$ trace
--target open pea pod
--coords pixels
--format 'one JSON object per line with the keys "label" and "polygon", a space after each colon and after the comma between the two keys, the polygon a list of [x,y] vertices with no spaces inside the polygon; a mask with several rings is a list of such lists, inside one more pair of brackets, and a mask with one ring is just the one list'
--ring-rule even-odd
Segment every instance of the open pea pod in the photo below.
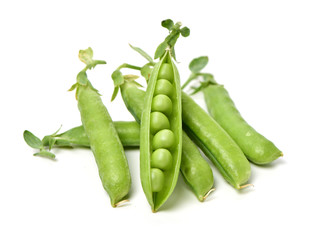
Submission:
{"label": "open pea pod", "polygon": [[[169,51],[166,51],[158,63],[154,66],[147,88],[144,106],[141,118],[140,143],[140,174],[143,190],[150,205],[153,212],[157,211],[169,197],[173,191],[177,182],[181,163],[182,141],[182,129],[181,94],[180,79],[178,71],[172,59]],[[159,87],[166,83],[169,87]]]}

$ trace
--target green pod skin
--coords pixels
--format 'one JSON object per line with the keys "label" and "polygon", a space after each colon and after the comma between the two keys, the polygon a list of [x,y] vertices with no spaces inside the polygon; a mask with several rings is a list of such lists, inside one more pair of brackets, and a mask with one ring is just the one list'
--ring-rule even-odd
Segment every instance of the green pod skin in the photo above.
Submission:
{"label": "green pod skin", "polygon": [[221,85],[210,85],[203,89],[204,96],[208,111],[210,114],[228,133],[232,137],[242,150],[248,159],[253,163],[261,165],[270,163],[280,157],[282,153],[272,142],[259,133],[246,122],[242,117],[240,113],[235,106],[226,89]]}
{"label": "green pod skin", "polygon": [[[191,188],[193,192],[200,201],[204,201],[208,195],[209,192],[213,191],[214,179],[212,170],[210,166],[200,153],[197,147],[187,135],[183,130],[182,135],[182,156],[180,170],[185,181]],[[124,102],[129,112],[131,113],[138,123],[140,123],[142,111],[144,106],[145,92],[137,87],[134,83],[128,82],[120,86],[121,94]]]}
{"label": "green pod skin", "polygon": [[[171,58],[169,51],[167,51],[161,59],[154,67],[149,80],[145,97],[143,109],[141,117],[140,134],[140,174],[142,187],[144,192],[153,212],[156,212],[164,203],[169,197],[173,191],[176,185],[180,169],[182,148],[182,130],[181,107],[181,91],[179,74],[176,67]],[[172,111],[167,111],[170,124],[170,130],[172,135],[167,135],[167,137],[174,137],[174,144],[168,149],[171,151],[173,158],[173,162],[172,167],[168,170],[163,172],[165,176],[164,179],[163,188],[158,187],[158,191],[154,191],[151,174],[151,156],[154,149],[152,145],[159,146],[154,137],[154,145],[153,142],[153,134],[151,133],[150,122],[151,122],[150,118],[152,110],[152,106],[157,80],[166,78],[165,77],[173,82],[174,91],[175,93],[168,103],[172,104]],[[166,75],[163,69],[165,65],[168,67]],[[154,136],[159,136],[159,133],[167,130],[162,130]]]}
{"label": "green pod skin", "polygon": [[115,120],[114,125],[117,131],[119,137],[123,146],[126,147],[135,147],[139,146],[140,142],[140,126],[137,122],[133,121],[116,121]]}
{"label": "green pod skin", "polygon": [[250,164],[240,148],[222,127],[188,95],[182,91],[183,122],[184,129],[206,155],[215,165],[226,180],[237,189],[244,188],[243,184],[247,182],[250,176],[251,172]]}
{"label": "green pod skin", "polygon": [[95,158],[97,164],[100,177],[104,188],[110,196],[111,204],[114,208],[117,206],[119,202],[123,200],[130,190],[131,180],[128,164],[123,147],[113,124],[112,120],[97,91],[91,87],[89,82],[84,86],[79,84],[77,91],[78,106],[81,116],[82,124],[90,142],[90,146]]}
{"label": "green pod skin", "polygon": [[210,192],[214,190],[213,186],[214,182],[213,174],[212,170],[209,165],[201,155],[199,150],[196,146],[183,130],[182,142],[183,146],[182,157],[181,172],[186,183],[190,186],[197,197],[199,201],[203,202],[209,194]]}
{"label": "green pod skin", "polygon": [[[75,127],[64,132],[59,134],[45,136],[42,141],[44,146],[49,146],[50,139],[55,140],[54,146],[59,147],[68,147],[77,146],[90,147],[90,143],[88,137],[85,132],[83,125]],[[138,123],[134,121],[130,122],[126,121],[115,121],[113,123],[117,132],[123,147],[138,147],[140,142],[140,127]]]}

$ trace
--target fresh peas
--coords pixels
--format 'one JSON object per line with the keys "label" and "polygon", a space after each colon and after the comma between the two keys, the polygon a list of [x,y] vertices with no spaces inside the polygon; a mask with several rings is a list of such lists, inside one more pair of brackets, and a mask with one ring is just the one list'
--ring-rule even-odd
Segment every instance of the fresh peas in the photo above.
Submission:
{"label": "fresh peas", "polygon": [[170,124],[168,119],[163,113],[159,112],[152,112],[151,115],[150,121],[150,125],[151,133],[154,134],[163,129],[168,129],[170,128]]}
{"label": "fresh peas", "polygon": [[222,85],[215,84],[211,84],[203,89],[204,96],[208,111],[213,118],[223,127],[239,146],[250,161],[260,165],[267,164],[282,156],[282,152],[269,140],[259,133],[246,122],[242,117],[240,113],[235,106],[227,91]]}
{"label": "fresh peas", "polygon": [[151,166],[154,168],[158,168],[162,170],[167,170],[171,168],[172,164],[172,155],[169,150],[161,148],[159,148],[153,152],[151,158]]}
{"label": "fresh peas", "polygon": [[171,82],[174,80],[174,74],[173,67],[171,63],[163,63],[160,68],[158,75],[158,79],[165,79]]}
{"label": "fresh peas", "polygon": [[83,126],[86,134],[89,140],[91,149],[94,155],[98,168],[100,177],[104,188],[109,194],[112,206],[116,207],[120,201],[122,201],[128,193],[130,188],[131,182],[130,173],[126,157],[122,145],[107,109],[104,105],[98,92],[91,84],[86,75],[86,70],[95,66],[97,64],[106,62],[92,60],[93,53],[91,47],[83,51],[81,50],[79,54],[79,58],[88,65],[77,75],[77,83],[72,86],[71,90],[76,89],[76,96]]}
{"label": "fresh peas", "polygon": [[171,99],[167,96],[163,94],[156,95],[158,96],[153,97],[151,105],[151,111],[157,112],[161,112],[168,116],[170,116],[172,112],[173,104]]}
{"label": "fresh peas", "polygon": [[151,188],[153,192],[159,192],[163,189],[165,180],[165,177],[163,171],[157,168],[151,168],[150,172],[151,178]]}
{"label": "fresh peas", "polygon": [[161,94],[168,96],[170,98],[172,98],[174,91],[174,89],[170,81],[163,79],[161,79],[157,81],[156,86],[154,93],[155,96]]}
{"label": "fresh peas", "polygon": [[153,138],[152,143],[152,149],[154,150],[162,148],[170,149],[169,150],[173,148],[175,143],[175,138],[174,134],[171,130],[167,129],[165,129],[156,133]]}
{"label": "fresh peas", "polygon": [[183,123],[184,128],[191,138],[192,138],[205,154],[215,165],[226,180],[237,189],[241,189],[248,180],[250,176],[251,172],[250,164],[239,147],[223,128],[189,96],[182,91]]}
{"label": "fresh peas", "polygon": [[[168,198],[172,192],[176,184],[180,168],[182,147],[182,132],[180,86],[179,74],[171,58],[169,50],[165,52],[159,63],[155,65],[148,83],[141,120],[140,145],[140,171],[142,186],[147,199],[152,208],[152,211],[157,211]],[[158,168],[152,168],[152,161],[153,151],[157,151],[160,149],[166,149],[172,154],[172,161],[171,168],[164,171]],[[162,129],[155,133],[155,126],[163,124],[150,120],[154,116],[156,112],[167,115],[170,125],[169,129]],[[160,85],[156,94],[156,85],[159,79],[165,79],[171,82],[174,94],[170,97],[164,94],[157,94],[164,91]],[[169,157],[165,156],[165,159],[158,159],[163,165],[168,165]],[[169,85],[165,85],[165,91],[169,92]],[[150,126],[152,122],[154,125]]]}

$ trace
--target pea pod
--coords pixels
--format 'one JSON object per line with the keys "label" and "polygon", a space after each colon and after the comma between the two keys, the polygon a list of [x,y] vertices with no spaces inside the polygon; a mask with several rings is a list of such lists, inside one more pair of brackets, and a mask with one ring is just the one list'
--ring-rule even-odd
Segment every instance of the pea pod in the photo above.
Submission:
{"label": "pea pod", "polygon": [[76,96],[83,126],[86,134],[89,140],[91,149],[94,155],[98,168],[100,177],[104,188],[109,194],[112,206],[116,207],[120,201],[122,201],[128,193],[130,188],[131,182],[130,173],[126,157],[122,145],[107,109],[104,105],[98,92],[92,85],[88,79],[85,71],[91,68],[98,64],[106,62],[92,60],[93,52],[91,48],[89,48],[83,51],[81,50],[79,54],[79,58],[86,63],[86,67],[77,75],[77,83],[72,86],[70,90],[76,89]]}
{"label": "pea pod", "polygon": [[[186,132],[195,142],[201,149],[208,158],[212,161],[222,174],[225,179],[233,186],[238,189],[248,186],[249,184],[242,185],[247,182],[251,174],[250,165],[248,161],[239,147],[234,141],[216,121],[186,94],[182,91],[183,127]],[[192,70],[193,73],[188,80],[183,86],[187,84],[197,76],[204,75],[195,73],[201,70],[205,65],[205,61],[199,61]],[[205,78],[209,76],[209,74],[204,74]],[[140,54],[145,51],[140,49]],[[145,55],[149,55],[146,52]]]}
{"label": "pea pod", "polygon": [[191,81],[200,77],[202,79],[200,86],[196,87],[194,93],[202,90],[207,108],[209,113],[234,140],[239,146],[250,161],[256,164],[262,165],[270,163],[283,155],[282,152],[273,143],[258,132],[245,121],[236,107],[228,92],[223,85],[217,83],[214,79],[213,75],[208,73],[202,73],[200,72],[208,62],[206,55],[192,60],[189,66],[192,72],[190,77],[182,88],[186,86]]}
{"label": "pea pod", "polygon": [[[169,51],[166,52],[159,62],[155,65],[148,83],[141,119],[140,136],[140,173],[142,186],[147,199],[151,207],[154,212],[158,210],[168,198],[171,194],[176,185],[180,168],[182,147],[182,132],[181,109],[181,95],[179,74],[176,67],[171,58]],[[155,155],[153,153],[163,148],[171,154],[172,159],[167,169],[161,169],[151,164]],[[174,91],[170,98],[164,94],[155,95],[156,84],[158,79],[166,79],[172,84]],[[158,130],[154,135],[151,131],[155,124],[152,120],[152,116],[154,112],[160,113],[169,123],[168,127],[158,126]],[[161,161],[165,161],[164,157]]]}
{"label": "pea pod", "polygon": [[259,133],[246,122],[242,117],[240,113],[235,106],[226,89],[221,85],[210,85],[203,90],[206,105],[210,114],[228,133],[236,142],[240,147],[248,159],[254,163],[261,165],[270,163],[280,157],[282,153],[272,142]]}
{"label": "pea pod", "polygon": [[[211,192],[214,191],[213,184],[214,180],[212,171],[209,165],[201,155],[198,149],[184,131],[183,133],[182,140],[183,144],[181,165],[180,170],[186,183],[190,186],[194,193],[200,201],[204,201]],[[80,126],[76,127],[59,134],[55,133],[44,137],[43,140],[38,140],[43,143],[42,147],[75,147],[79,146],[86,147],[91,147],[83,126]],[[138,122],[115,121],[114,125],[118,133],[120,139],[124,147],[139,147],[140,143],[140,128]],[[145,92],[139,90],[142,95],[142,99],[143,101]],[[135,108],[136,105],[130,104],[129,108]],[[142,108],[143,102],[140,105]],[[55,158],[54,153],[52,158]]]}
{"label": "pea pod", "polygon": [[[197,147],[187,135],[183,130],[182,135],[182,156],[180,170],[185,181],[190,187],[200,201],[204,201],[211,191],[212,192],[214,190],[213,186],[214,182],[213,174],[212,170],[210,166],[200,153]],[[122,97],[125,104],[129,112],[131,113],[138,123],[140,123],[145,100],[145,92],[137,87],[140,86],[133,81],[124,81],[121,85],[117,85],[117,87],[120,87]]]}
{"label": "pea pod", "polygon": [[189,96],[186,93],[182,92],[183,124],[185,130],[206,155],[215,165],[226,180],[233,186],[238,189],[242,188],[249,178],[251,173],[250,164],[239,147],[223,128]]}
{"label": "pea pod", "polygon": [[200,152],[196,145],[192,141],[187,134],[183,130],[182,141],[183,145],[182,154],[182,162],[180,170],[183,176],[184,181],[190,186],[197,197],[200,201],[204,201],[208,196],[211,192],[215,190],[212,186],[214,181],[213,178],[213,174],[211,169],[209,165],[206,160],[202,157]]}
{"label": "pea pod", "polygon": [[[66,147],[71,147],[76,145],[79,146],[89,147],[90,145],[89,140],[85,132],[83,125],[75,127],[64,132],[59,134],[54,134],[46,136],[42,139],[43,146],[49,146],[50,148],[55,145],[55,146]],[[139,146],[139,138],[140,130],[139,132],[140,127],[138,123],[133,121],[134,122],[120,121],[113,122],[115,128],[117,132],[123,147],[135,147]]]}

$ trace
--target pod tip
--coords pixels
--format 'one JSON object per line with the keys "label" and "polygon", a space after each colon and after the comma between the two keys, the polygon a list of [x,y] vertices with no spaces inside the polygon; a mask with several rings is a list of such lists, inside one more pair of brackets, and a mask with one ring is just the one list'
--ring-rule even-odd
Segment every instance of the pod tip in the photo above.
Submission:
{"label": "pod tip", "polygon": [[215,188],[212,188],[202,197],[201,202],[204,202],[207,197],[214,191],[215,191]]}
{"label": "pod tip", "polygon": [[243,189],[249,187],[254,187],[254,185],[252,184],[244,184],[246,185],[239,186],[238,189]]}
{"label": "pod tip", "polygon": [[113,207],[118,207],[124,205],[126,203],[131,202],[129,200],[125,199],[126,200],[121,200],[121,201],[113,205]]}

